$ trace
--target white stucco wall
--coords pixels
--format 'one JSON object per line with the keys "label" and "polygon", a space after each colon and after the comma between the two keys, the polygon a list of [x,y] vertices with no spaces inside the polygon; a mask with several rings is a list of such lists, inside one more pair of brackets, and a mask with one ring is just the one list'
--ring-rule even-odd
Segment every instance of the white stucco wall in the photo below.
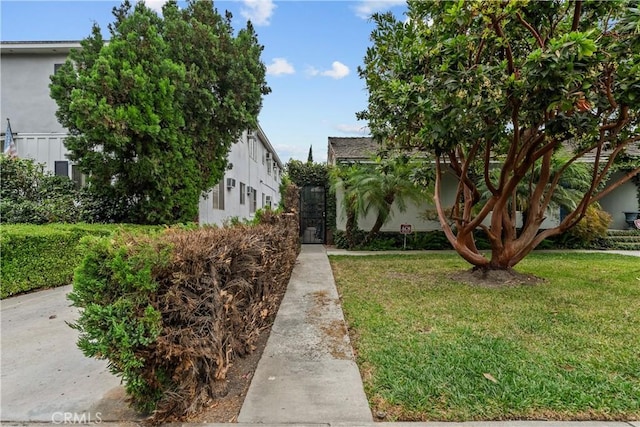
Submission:
{"label": "white stucco wall", "polygon": [[[381,231],[386,232],[399,232],[401,224],[410,224],[414,232],[430,231],[440,229],[440,223],[436,220],[428,220],[422,217],[427,210],[435,210],[435,206],[432,197],[426,196],[424,202],[418,205],[411,202],[407,202],[407,210],[403,213],[399,212],[395,203],[392,209],[392,216],[388,223],[383,226]],[[448,207],[452,205],[457,185],[456,179],[451,175],[444,175],[441,195],[443,205]],[[339,190],[336,195],[337,201],[336,229],[344,231],[346,227],[346,216],[343,203],[343,193]],[[377,216],[376,212],[371,212],[366,216],[360,216],[358,220],[358,227],[363,230],[370,230],[375,223]]]}
{"label": "white stucco wall", "polygon": [[10,119],[12,130],[16,134],[27,133],[66,133],[65,129],[59,124],[55,115],[57,108],[55,101],[51,99],[49,87],[50,77],[54,72],[54,65],[64,63],[66,59],[66,53],[60,54],[3,54],[0,63],[0,82],[2,93],[0,105],[0,116],[2,120],[2,132],[6,127],[6,118]]}
{"label": "white stucco wall", "polygon": [[[435,206],[432,198],[427,198],[424,202],[419,205],[408,203],[407,209],[404,213],[400,213],[395,206],[392,209],[392,217],[387,224],[382,227],[381,231],[386,232],[400,232],[401,224],[410,224],[413,232],[422,232],[442,229],[438,220],[428,220],[424,218],[424,213],[428,210],[433,212],[433,217],[435,217]],[[457,187],[457,180],[453,175],[445,174],[443,181],[441,195],[443,205],[448,208],[453,204],[455,194]],[[342,192],[337,193],[337,229],[344,231],[346,227],[346,216],[344,212]],[[548,212],[541,226],[542,229],[554,227],[558,225],[560,217],[560,211],[558,209]],[[366,231],[371,229],[375,222],[377,215],[375,212],[371,212],[365,217],[359,216],[358,223],[359,228]],[[517,228],[522,226],[522,218],[519,211],[516,223]],[[483,223],[488,226],[490,225],[491,217],[490,213]]]}
{"label": "white stucco wall", "polygon": [[[211,224],[222,225],[231,218],[236,217],[240,219],[250,219],[255,215],[250,210],[250,196],[245,193],[245,204],[240,204],[240,193],[241,183],[245,185],[245,189],[250,186],[257,190],[256,203],[256,209],[260,209],[265,207],[266,196],[270,196],[272,201],[272,207],[276,209],[280,201],[279,187],[281,180],[281,172],[277,173],[272,164],[270,174],[267,167],[267,158],[266,154],[270,151],[259,137],[257,147],[257,156],[253,160],[249,155],[249,142],[246,131],[239,141],[232,146],[229,156],[229,161],[233,168],[226,171],[224,179],[224,210],[213,208],[213,192],[209,192],[206,196],[200,199],[199,212],[199,224]],[[235,188],[227,188],[226,183],[228,177],[236,180]],[[276,168],[281,171],[281,164]]]}

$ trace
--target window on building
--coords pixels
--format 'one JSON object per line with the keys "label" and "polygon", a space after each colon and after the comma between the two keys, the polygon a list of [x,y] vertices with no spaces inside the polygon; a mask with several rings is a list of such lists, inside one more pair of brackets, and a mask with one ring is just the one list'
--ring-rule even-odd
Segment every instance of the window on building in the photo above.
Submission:
{"label": "window on building", "polygon": [[249,134],[248,139],[248,141],[249,157],[255,161],[257,161],[257,144],[258,146],[257,138],[255,135]]}
{"label": "window on building", "polygon": [[241,182],[240,185],[240,205],[245,205],[246,201],[246,186],[245,184]]}
{"label": "window on building", "polygon": [[273,163],[271,159],[268,159],[267,162],[267,171],[268,175],[271,175],[272,169],[272,163]]}
{"label": "window on building", "polygon": [[54,63],[54,73],[55,75],[64,64],[60,63],[56,63],[55,65]]}
{"label": "window on building", "polygon": [[255,212],[257,208],[256,203],[257,205],[257,190],[254,188],[253,188],[250,195],[249,194],[250,200],[250,213],[255,213]]}
{"label": "window on building", "polygon": [[54,174],[57,176],[62,176],[69,177],[69,162],[67,161],[55,161],[54,164]]}
{"label": "window on building", "polygon": [[272,208],[272,197],[270,196],[266,196],[265,201],[265,206],[269,208]]}
{"label": "window on building", "polygon": [[213,188],[212,193],[212,197],[213,209],[224,210],[225,208],[224,199],[225,191],[224,182],[224,178],[218,185]]}

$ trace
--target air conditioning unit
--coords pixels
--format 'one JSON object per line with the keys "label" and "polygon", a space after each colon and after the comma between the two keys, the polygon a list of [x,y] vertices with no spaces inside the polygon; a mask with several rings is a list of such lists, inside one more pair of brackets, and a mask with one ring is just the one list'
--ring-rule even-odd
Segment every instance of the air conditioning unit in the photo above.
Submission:
{"label": "air conditioning unit", "polygon": [[253,191],[253,187],[249,186],[247,188],[247,195],[251,195]]}
{"label": "air conditioning unit", "polygon": [[227,189],[231,189],[236,187],[236,180],[233,178],[227,178],[226,183]]}
{"label": "air conditioning unit", "polygon": [[267,152],[266,155],[266,160],[269,161],[272,159],[272,154],[269,152]]}

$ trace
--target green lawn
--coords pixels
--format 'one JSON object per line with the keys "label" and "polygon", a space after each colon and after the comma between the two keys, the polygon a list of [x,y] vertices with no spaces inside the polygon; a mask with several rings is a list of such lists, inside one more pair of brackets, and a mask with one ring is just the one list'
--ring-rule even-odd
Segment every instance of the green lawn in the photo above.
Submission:
{"label": "green lawn", "polygon": [[381,411],[391,421],[534,419],[591,419],[640,420],[640,259],[612,254],[534,253],[517,266],[516,270],[546,278],[540,285],[493,288],[474,287],[457,283],[448,278],[451,273],[470,268],[455,254],[430,254],[420,255],[334,256],[330,259],[368,397],[375,415]]}

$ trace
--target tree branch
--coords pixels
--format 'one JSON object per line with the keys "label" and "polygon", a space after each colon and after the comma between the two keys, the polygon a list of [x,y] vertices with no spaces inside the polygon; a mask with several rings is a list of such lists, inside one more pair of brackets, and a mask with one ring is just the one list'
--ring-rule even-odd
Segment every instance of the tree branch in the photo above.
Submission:
{"label": "tree branch", "polygon": [[492,23],[493,27],[497,35],[504,40],[505,45],[505,53],[507,57],[508,65],[508,74],[510,75],[515,73],[515,68],[513,54],[510,45],[507,41],[507,39],[501,26],[500,27],[500,23],[494,15],[490,16]]}
{"label": "tree branch", "polygon": [[544,48],[545,44],[537,30],[530,24],[525,20],[519,12],[517,12],[516,15],[518,19],[527,30],[533,35],[537,42],[540,47],[540,48]]}
{"label": "tree branch", "polygon": [[573,19],[572,26],[572,31],[577,31],[578,28],[581,15],[582,0],[578,0],[575,2]]}

